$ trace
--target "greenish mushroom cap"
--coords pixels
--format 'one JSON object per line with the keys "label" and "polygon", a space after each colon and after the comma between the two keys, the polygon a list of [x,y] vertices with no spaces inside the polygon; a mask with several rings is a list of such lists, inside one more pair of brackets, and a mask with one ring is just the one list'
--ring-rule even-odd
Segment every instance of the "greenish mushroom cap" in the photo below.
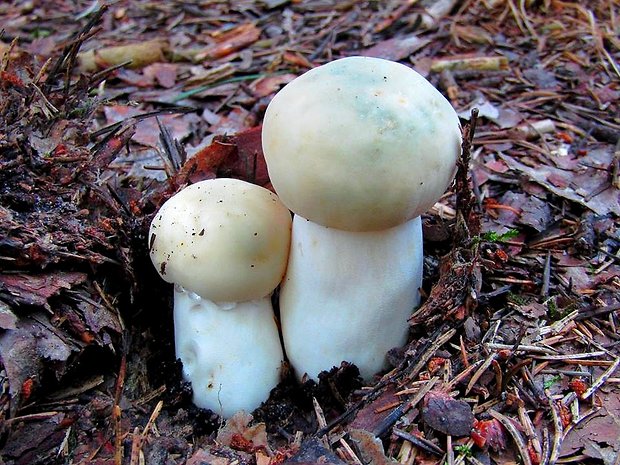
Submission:
{"label": "greenish mushroom cap", "polygon": [[387,60],[367,57],[348,57],[313,69],[295,79],[278,92],[267,108],[262,129],[262,143],[271,181],[282,202],[296,214],[324,226],[351,231],[383,230],[403,223],[427,211],[442,195],[452,181],[461,149],[461,131],[458,117],[451,105],[427,80],[407,66]]}

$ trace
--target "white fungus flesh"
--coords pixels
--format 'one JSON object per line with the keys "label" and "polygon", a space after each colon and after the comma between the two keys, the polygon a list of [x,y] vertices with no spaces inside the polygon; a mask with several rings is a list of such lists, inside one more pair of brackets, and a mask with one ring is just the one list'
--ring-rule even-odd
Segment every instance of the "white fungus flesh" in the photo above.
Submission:
{"label": "white fungus flesh", "polygon": [[176,356],[182,361],[184,378],[192,384],[194,404],[228,417],[239,410],[252,411],[268,398],[270,390],[278,384],[283,355],[270,297],[285,273],[290,243],[291,214],[273,193],[261,187],[236,179],[215,179],[197,183],[185,188],[165,202],[152,221],[149,237],[151,260],[164,280],[175,284],[174,315]]}
{"label": "white fungus flesh", "polygon": [[419,304],[422,274],[421,221],[418,217],[385,231],[353,232],[327,228],[296,215],[293,222],[293,232],[288,270],[280,292],[280,306],[284,343],[291,363],[300,377],[306,374],[315,379],[320,372],[346,361],[356,364],[363,379],[369,379],[386,365],[386,353],[391,349],[405,344],[408,333],[407,320],[413,308]]}
{"label": "white fungus flesh", "polygon": [[241,410],[251,412],[267,399],[270,392],[279,382],[283,355],[270,298],[266,297],[250,301],[226,304],[218,304],[177,287],[174,293],[175,346],[177,357],[182,361],[184,378],[192,383],[194,404],[203,408],[208,408],[226,418]]}
{"label": "white fungus flesh", "polygon": [[419,217],[441,197],[453,179],[461,147],[461,131],[458,116],[448,101],[423,77],[407,66],[386,60],[366,57],[348,57],[313,69],[294,80],[277,93],[266,110],[262,132],[263,149],[271,181],[282,202],[295,213],[289,266],[281,290],[280,308],[285,349],[298,376],[308,375],[315,380],[321,370],[328,370],[344,361],[355,363],[366,380],[385,366],[386,352],[405,343],[408,332],[407,318],[419,303],[422,277],[422,240]]}

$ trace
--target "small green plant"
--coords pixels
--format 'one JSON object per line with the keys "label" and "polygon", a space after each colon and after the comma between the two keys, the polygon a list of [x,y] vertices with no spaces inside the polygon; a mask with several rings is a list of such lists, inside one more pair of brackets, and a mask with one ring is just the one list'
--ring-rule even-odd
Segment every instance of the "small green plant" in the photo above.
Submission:
{"label": "small green plant", "polygon": [[507,299],[509,303],[520,306],[526,305],[529,303],[529,299],[524,296],[510,292],[509,292],[507,296]]}
{"label": "small green plant", "polygon": [[547,307],[547,313],[550,321],[558,321],[566,316],[574,310],[574,305],[568,305],[564,307],[560,307],[555,297],[552,297],[544,302]]}
{"label": "small green plant", "polygon": [[557,304],[555,300],[556,299],[550,299],[546,301],[547,308],[549,317],[554,321],[560,319],[561,317],[560,313],[558,310]]}
{"label": "small green plant", "polygon": [[454,451],[463,456],[468,457],[472,456],[472,446],[468,444],[461,444],[459,445],[455,445],[454,447]]}
{"label": "small green plant", "polygon": [[48,29],[42,28],[34,28],[31,32],[32,38],[34,39],[38,39],[45,38],[51,35],[52,31]]}
{"label": "small green plant", "polygon": [[547,380],[543,383],[543,387],[544,389],[548,389],[552,387],[553,385],[561,380],[561,375],[556,375],[551,378]]}
{"label": "small green plant", "polygon": [[482,234],[481,237],[484,240],[490,242],[504,242],[514,238],[519,235],[519,231],[514,229],[509,229],[509,230],[501,234],[494,231],[489,231]]}

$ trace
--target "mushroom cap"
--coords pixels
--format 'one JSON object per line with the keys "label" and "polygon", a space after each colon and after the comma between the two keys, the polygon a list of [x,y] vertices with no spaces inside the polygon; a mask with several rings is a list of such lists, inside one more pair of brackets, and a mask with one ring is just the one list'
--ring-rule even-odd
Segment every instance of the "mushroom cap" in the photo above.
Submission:
{"label": "mushroom cap", "polygon": [[149,234],[150,259],[163,279],[215,302],[237,302],[261,298],[268,295],[277,287],[285,272],[290,243],[291,215],[275,194],[262,187],[239,180],[221,178],[198,182],[183,189],[164,203],[152,221]]}
{"label": "mushroom cap", "polygon": [[451,105],[426,79],[405,65],[382,59],[366,57],[350,57],[337,60],[311,70],[292,81],[276,94],[266,110],[262,132],[263,149],[271,181],[282,202],[295,213],[321,225],[349,231],[381,230],[401,224],[429,209],[441,196],[449,185],[456,171],[456,163],[461,150],[461,130],[458,117]]}

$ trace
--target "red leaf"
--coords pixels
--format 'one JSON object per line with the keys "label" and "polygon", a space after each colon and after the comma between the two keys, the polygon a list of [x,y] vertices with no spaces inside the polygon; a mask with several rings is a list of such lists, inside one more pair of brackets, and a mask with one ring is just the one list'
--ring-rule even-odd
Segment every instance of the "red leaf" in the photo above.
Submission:
{"label": "red leaf", "polygon": [[230,177],[245,180],[268,188],[270,183],[261,145],[261,127],[255,127],[233,136],[216,136],[212,144],[198,152],[195,156],[188,160],[173,180],[178,185],[182,185],[189,181],[193,183],[203,180],[218,177]]}
{"label": "red leaf", "polygon": [[504,433],[504,429],[499,421],[495,419],[490,420],[476,421],[474,423],[474,428],[470,436],[477,446],[482,447],[480,448],[487,446],[496,451],[498,451],[506,448],[507,441]]}
{"label": "red leaf", "polygon": [[242,49],[250,45],[259,39],[261,31],[252,23],[245,23],[226,31],[218,31],[215,35],[216,44],[210,47],[202,53],[196,59],[215,59],[220,58]]}

